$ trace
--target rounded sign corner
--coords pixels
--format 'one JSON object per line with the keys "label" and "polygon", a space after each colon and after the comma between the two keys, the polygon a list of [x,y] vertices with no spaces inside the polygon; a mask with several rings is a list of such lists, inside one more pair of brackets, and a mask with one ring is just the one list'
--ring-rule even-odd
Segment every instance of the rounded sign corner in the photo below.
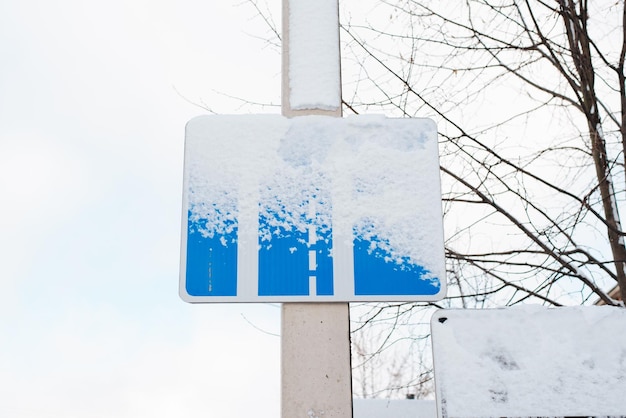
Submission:
{"label": "rounded sign corner", "polygon": [[179,295],[180,299],[187,303],[192,303],[196,302],[194,296],[190,295],[187,291],[184,286],[181,286],[179,290]]}
{"label": "rounded sign corner", "polygon": [[436,302],[444,299],[447,295],[447,284],[445,280],[441,281],[440,282],[440,288],[438,292],[432,296],[432,302]]}
{"label": "rounded sign corner", "polygon": [[431,318],[431,328],[437,325],[437,324],[441,324],[445,323],[448,319],[448,313],[449,311],[445,309],[437,309],[433,314]]}

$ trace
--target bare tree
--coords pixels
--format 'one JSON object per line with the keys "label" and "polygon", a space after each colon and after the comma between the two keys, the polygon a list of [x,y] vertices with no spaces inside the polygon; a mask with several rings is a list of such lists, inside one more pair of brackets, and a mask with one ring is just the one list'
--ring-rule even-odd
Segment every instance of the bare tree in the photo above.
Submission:
{"label": "bare tree", "polygon": [[[346,5],[343,16],[344,64],[344,103],[348,112],[380,112],[405,117],[431,116],[439,124],[449,292],[448,298],[437,305],[443,307],[489,307],[531,302],[554,306],[602,302],[609,305],[625,306],[606,293],[618,285],[622,300],[626,299],[624,231],[619,220],[626,195],[626,90],[624,68],[626,52],[626,6],[623,2],[572,0],[545,1],[487,0],[443,1],[385,0],[372,3],[371,12],[359,17]],[[389,345],[401,338],[400,324],[410,322],[393,316],[416,311],[389,306]],[[375,324],[383,314],[377,305],[363,318],[363,324]],[[420,337],[429,333],[426,326],[412,329],[422,351],[429,347]]]}
{"label": "bare tree", "polygon": [[[427,348],[430,336],[422,331],[428,324],[430,314],[421,307],[408,303],[374,305],[370,304],[354,305],[351,312],[353,387],[354,396],[361,398],[394,398],[421,399],[433,395],[432,359]],[[390,333],[390,324],[396,332]]]}
{"label": "bare tree", "polygon": [[[344,113],[382,113],[403,117],[431,117],[437,121],[440,133],[440,156],[449,295],[438,307],[491,307],[531,302],[554,306],[594,303],[599,300],[608,305],[625,306],[607,293],[619,285],[622,300],[626,299],[626,250],[620,216],[626,197],[626,6],[624,1],[545,0],[342,0],[342,73]],[[355,365],[365,365],[404,337],[402,329],[408,326],[421,351],[427,350],[427,321],[414,321],[414,315],[430,307],[407,304],[376,305],[354,320],[355,338]],[[429,371],[428,366],[406,373],[396,387],[427,388]],[[363,375],[362,396],[399,395],[382,391]],[[383,320],[397,334],[362,339]]]}
{"label": "bare tree", "polygon": [[374,12],[386,18],[355,22],[347,11],[343,27],[346,54],[356,63],[348,76],[344,75],[344,96],[347,107],[357,113],[374,109],[408,117],[431,116],[439,122],[442,144],[441,165],[449,279],[452,289],[448,305],[467,306],[510,305],[529,300],[551,305],[578,304],[600,299],[611,306],[620,304],[605,292],[617,284],[626,293],[624,233],[619,219],[625,193],[624,165],[626,104],[624,88],[624,3],[602,2],[590,11],[588,1],[560,0],[555,2],[470,0],[461,2],[396,0],[379,2]]}

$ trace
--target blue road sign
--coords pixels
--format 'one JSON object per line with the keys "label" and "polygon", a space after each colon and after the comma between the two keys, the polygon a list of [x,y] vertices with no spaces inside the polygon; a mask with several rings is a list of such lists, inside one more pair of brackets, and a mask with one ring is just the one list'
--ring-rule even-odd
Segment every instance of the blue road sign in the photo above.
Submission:
{"label": "blue road sign", "polygon": [[186,131],[180,292],[183,299],[190,302],[391,301],[429,301],[442,299],[445,294],[445,271],[436,126],[428,119],[389,119],[382,117],[362,116],[343,119],[317,116],[288,119],[279,116],[209,116],[196,118],[188,123]]}

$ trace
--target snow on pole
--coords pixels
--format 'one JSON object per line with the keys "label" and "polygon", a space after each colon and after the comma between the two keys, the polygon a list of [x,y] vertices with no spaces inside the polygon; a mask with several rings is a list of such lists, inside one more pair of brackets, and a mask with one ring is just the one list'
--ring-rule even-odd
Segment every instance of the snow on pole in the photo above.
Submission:
{"label": "snow on pole", "polygon": [[312,110],[314,114],[320,111],[341,112],[341,90],[338,5],[337,0],[285,0],[286,5],[283,14],[283,27],[288,29],[283,35],[283,71],[287,74],[283,79],[283,106],[294,111]]}

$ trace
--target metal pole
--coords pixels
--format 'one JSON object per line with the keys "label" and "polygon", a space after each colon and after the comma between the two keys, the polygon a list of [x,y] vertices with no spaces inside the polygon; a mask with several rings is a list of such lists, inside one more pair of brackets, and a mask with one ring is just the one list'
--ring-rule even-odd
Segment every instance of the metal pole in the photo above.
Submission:
{"label": "metal pole", "polygon": [[[349,325],[349,303],[284,303],[282,307],[281,346],[281,418],[352,418],[352,393]],[[293,109],[290,98],[292,90],[302,87],[290,83],[290,64],[289,55],[290,49],[299,47],[290,43],[290,10],[289,3],[296,0],[283,0],[282,21],[282,114],[287,117],[311,115],[324,115],[338,117],[342,115],[341,102],[334,103],[330,110],[313,107]],[[297,0],[315,3],[319,0]],[[337,45],[337,59],[339,63],[339,45]],[[337,89],[341,90],[341,83],[337,82]],[[340,74],[336,74],[336,79],[340,81]],[[339,28],[337,15],[337,34]],[[306,82],[315,83],[315,79]]]}

